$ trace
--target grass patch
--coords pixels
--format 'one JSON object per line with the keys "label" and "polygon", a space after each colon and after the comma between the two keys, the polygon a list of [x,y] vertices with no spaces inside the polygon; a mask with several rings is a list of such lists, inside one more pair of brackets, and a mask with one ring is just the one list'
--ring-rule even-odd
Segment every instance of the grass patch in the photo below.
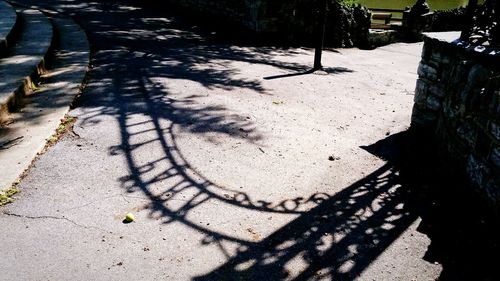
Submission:
{"label": "grass patch", "polygon": [[3,191],[0,191],[0,206],[6,205],[7,204],[13,202],[13,200],[12,196],[18,193],[19,191],[17,188],[13,187],[10,188]]}
{"label": "grass patch", "polygon": [[68,132],[72,131],[75,121],[76,123],[76,118],[72,117],[68,115],[65,115],[65,116],[61,121],[60,125],[57,128],[55,133],[47,140],[47,144],[46,147],[49,147],[55,144],[62,136]]}
{"label": "grass patch", "polygon": [[33,91],[37,91],[39,89],[37,85],[32,81],[31,84],[31,88]]}

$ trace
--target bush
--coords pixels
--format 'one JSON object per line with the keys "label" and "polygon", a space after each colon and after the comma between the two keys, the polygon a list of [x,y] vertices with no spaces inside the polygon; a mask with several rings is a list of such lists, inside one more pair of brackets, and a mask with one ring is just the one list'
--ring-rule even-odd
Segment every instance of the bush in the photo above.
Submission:
{"label": "bush", "polygon": [[327,19],[327,27],[325,37],[325,43],[330,46],[335,47],[342,47],[365,46],[371,22],[370,17],[370,13],[367,8],[360,5],[350,4],[346,4],[335,1],[331,1]]}
{"label": "bush", "polygon": [[[359,46],[365,44],[370,24],[370,14],[367,8],[360,5],[354,4],[356,0],[346,0],[342,1],[332,0],[328,0],[328,6],[326,22],[325,39],[325,45],[332,47],[346,47]],[[308,45],[314,45],[315,30],[319,16],[314,6],[315,1],[311,0],[297,0],[294,2],[288,1],[287,3],[279,2],[274,5],[281,7],[277,13],[280,24],[277,29],[283,35],[287,36],[290,41],[297,42],[303,42]]]}
{"label": "bush", "polygon": [[466,8],[461,7],[455,9],[435,11],[432,25],[431,29],[435,32],[446,31],[459,31],[464,29],[465,27],[464,23],[466,22],[465,11],[466,13]]}

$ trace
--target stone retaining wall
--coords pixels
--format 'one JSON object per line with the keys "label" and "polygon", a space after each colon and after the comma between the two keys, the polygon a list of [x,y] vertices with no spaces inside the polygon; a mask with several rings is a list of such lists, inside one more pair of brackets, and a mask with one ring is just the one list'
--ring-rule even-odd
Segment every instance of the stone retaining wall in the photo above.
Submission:
{"label": "stone retaining wall", "polygon": [[442,158],[450,171],[464,175],[469,179],[471,185],[483,195],[499,210],[500,204],[500,51],[490,50],[480,47],[470,46],[466,49],[457,39],[460,34],[455,32],[427,34],[424,40],[424,46],[421,62],[418,69],[419,77],[417,81],[412,119],[412,127],[433,133],[442,149]]}

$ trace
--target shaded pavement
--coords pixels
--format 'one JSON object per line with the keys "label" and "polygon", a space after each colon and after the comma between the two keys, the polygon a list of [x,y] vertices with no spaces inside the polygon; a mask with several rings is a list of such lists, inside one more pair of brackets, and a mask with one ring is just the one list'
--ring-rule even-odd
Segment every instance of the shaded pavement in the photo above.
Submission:
{"label": "shaded pavement", "polygon": [[[72,14],[88,33],[93,55],[87,86],[71,114],[78,118],[73,131],[40,158],[20,185],[21,192],[16,201],[0,210],[0,235],[3,239],[0,271],[6,280],[56,279],[97,280],[429,280],[487,279],[497,276],[493,261],[482,256],[493,232],[479,220],[473,211],[460,211],[460,191],[443,199],[440,192],[456,184],[440,178],[428,156],[434,153],[433,149],[418,142],[407,132],[421,45],[400,43],[367,52],[355,49],[325,52],[326,73],[308,73],[312,60],[312,50],[301,48],[279,48],[226,43],[213,31],[160,10],[125,1],[90,2],[67,0],[63,1],[38,1],[34,4]],[[124,225],[121,220],[128,211],[136,213],[137,222]]]}

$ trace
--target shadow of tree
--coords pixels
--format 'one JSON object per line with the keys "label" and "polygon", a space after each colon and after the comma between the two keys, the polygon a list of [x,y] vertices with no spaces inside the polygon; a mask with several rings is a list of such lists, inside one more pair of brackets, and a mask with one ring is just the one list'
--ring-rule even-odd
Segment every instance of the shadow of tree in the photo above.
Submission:
{"label": "shadow of tree", "polygon": [[[143,77],[166,78],[192,81],[208,89],[234,90],[245,89],[257,94],[269,94],[264,87],[260,78],[250,78],[240,77],[239,68],[234,64],[259,64],[294,72],[307,71],[311,66],[276,59],[277,56],[298,54],[301,49],[294,48],[242,45],[234,45],[229,42],[214,41],[213,30],[190,22],[172,13],[145,7],[136,1],[79,1],[75,0],[41,1],[20,0],[14,2],[50,11],[57,11],[62,15],[74,18],[87,32],[93,53],[91,65],[95,66],[88,77],[97,77],[114,73],[109,79],[113,80],[118,75],[123,79],[133,83]],[[94,100],[94,96],[85,95],[80,101],[83,106],[87,97]],[[52,107],[50,103],[39,103],[38,108]],[[65,77],[63,72],[57,75],[53,75],[52,80],[57,80],[59,76]],[[36,119],[38,114],[34,113],[26,118]],[[124,90],[133,90],[135,86],[129,85]]]}

